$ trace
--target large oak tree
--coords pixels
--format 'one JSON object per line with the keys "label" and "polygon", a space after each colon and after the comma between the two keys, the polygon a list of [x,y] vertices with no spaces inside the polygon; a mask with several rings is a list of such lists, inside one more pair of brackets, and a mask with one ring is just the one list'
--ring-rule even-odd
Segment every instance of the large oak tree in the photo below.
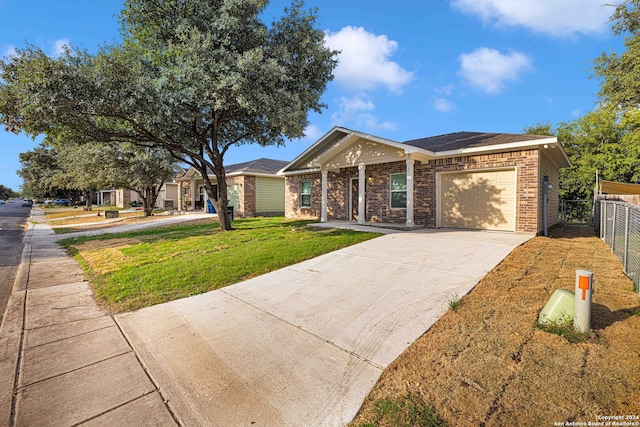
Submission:
{"label": "large oak tree", "polygon": [[[123,44],[114,46],[104,46],[96,55],[70,48],[58,58],[51,58],[32,45],[18,51],[15,56],[0,62],[0,120],[11,130],[30,134],[67,135],[82,143],[130,143],[145,147],[160,147],[181,161],[194,167],[202,175],[207,193],[219,214],[222,230],[232,229],[226,209],[227,199],[224,158],[230,148],[239,144],[280,145],[290,138],[301,137],[308,123],[307,115],[310,110],[320,112],[324,106],[320,100],[336,64],[336,53],[324,47],[324,32],[317,28],[315,11],[303,10],[303,2],[295,0],[279,19],[267,26],[261,19],[267,0],[126,0],[121,15]],[[208,179],[212,173],[216,181]]]}

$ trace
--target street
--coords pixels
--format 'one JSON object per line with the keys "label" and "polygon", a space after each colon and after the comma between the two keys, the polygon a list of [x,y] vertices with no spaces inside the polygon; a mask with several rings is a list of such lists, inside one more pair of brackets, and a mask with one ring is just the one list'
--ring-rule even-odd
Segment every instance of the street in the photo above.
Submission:
{"label": "street", "polygon": [[0,324],[4,315],[7,302],[12,291],[15,276],[21,257],[23,236],[26,229],[27,221],[31,208],[21,206],[22,201],[9,201],[5,204],[0,205]]}

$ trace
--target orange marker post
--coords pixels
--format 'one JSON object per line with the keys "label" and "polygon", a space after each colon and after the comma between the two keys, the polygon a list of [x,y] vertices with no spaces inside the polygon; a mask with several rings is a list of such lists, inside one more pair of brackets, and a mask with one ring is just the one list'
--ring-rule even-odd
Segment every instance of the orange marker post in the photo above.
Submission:
{"label": "orange marker post", "polygon": [[575,304],[574,311],[574,329],[579,332],[588,333],[590,329],[591,313],[591,303],[593,288],[593,272],[585,270],[576,270]]}

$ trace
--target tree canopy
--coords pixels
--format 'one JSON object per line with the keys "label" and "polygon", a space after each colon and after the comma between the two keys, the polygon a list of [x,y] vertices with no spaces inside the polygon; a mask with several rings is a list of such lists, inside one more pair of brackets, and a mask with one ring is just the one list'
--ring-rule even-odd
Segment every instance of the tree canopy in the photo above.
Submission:
{"label": "tree canopy", "polygon": [[159,190],[164,183],[174,178],[177,172],[176,160],[166,152],[160,149],[139,147],[131,144],[103,144],[99,143],[87,144],[60,143],[47,138],[33,150],[21,154],[20,159],[22,166],[18,173],[23,177],[25,190],[29,195],[41,199],[55,195],[62,191],[66,191],[69,198],[72,192],[83,194],[89,208],[93,192],[103,188],[121,188],[136,191],[143,201],[145,216],[151,215]]}
{"label": "tree canopy", "polygon": [[640,178],[640,112],[635,110],[622,113],[613,108],[601,107],[574,121],[561,123],[555,128],[547,122],[524,128],[524,133],[557,136],[572,162],[572,167],[560,170],[560,196],[565,199],[590,199],[594,192],[596,171],[602,179],[623,182],[638,182]]}
{"label": "tree canopy", "polygon": [[0,184],[0,199],[8,199],[16,197],[20,196],[18,195],[20,194],[14,191],[10,188]]}
{"label": "tree canopy", "polygon": [[624,35],[626,51],[619,53],[604,53],[594,60],[594,77],[600,79],[599,103],[598,107],[584,116],[573,121],[558,124],[555,129],[547,122],[525,128],[526,133],[553,135],[562,143],[573,165],[570,169],[561,169],[560,196],[566,199],[588,199],[592,197],[595,186],[596,170],[602,179],[631,183],[640,182],[640,112],[637,108],[640,104],[640,0],[627,0],[616,6],[610,20],[613,24],[612,30],[616,36]]}
{"label": "tree canopy", "polygon": [[637,109],[640,104],[640,0],[627,0],[617,6],[610,19],[613,24],[612,30],[614,34],[619,36],[624,34],[626,51],[619,54],[615,52],[604,53],[594,60],[594,76],[601,79],[599,95],[604,102],[621,109]]}
{"label": "tree canopy", "polygon": [[[123,44],[103,47],[95,56],[80,50],[69,49],[58,58],[50,58],[37,48],[29,46],[0,64],[0,120],[12,131],[24,131],[31,135],[46,134],[83,144],[100,143],[128,143],[143,147],[161,148],[175,158],[195,168],[203,177],[206,190],[220,217],[221,229],[231,229],[226,210],[227,194],[223,157],[231,147],[243,144],[280,145],[290,138],[301,137],[308,123],[307,115],[310,110],[320,112],[324,106],[320,100],[336,64],[335,53],[324,46],[324,33],[316,27],[316,11],[304,11],[302,2],[295,0],[279,19],[268,25],[259,19],[268,1],[259,0],[126,0],[121,15]],[[218,194],[210,177],[210,173],[216,178]]]}

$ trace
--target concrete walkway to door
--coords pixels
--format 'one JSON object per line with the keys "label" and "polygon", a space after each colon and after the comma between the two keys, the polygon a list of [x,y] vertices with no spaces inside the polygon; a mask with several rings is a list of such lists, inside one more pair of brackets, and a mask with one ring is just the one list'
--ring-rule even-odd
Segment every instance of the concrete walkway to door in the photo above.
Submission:
{"label": "concrete walkway to door", "polygon": [[333,426],[348,424],[384,369],[447,310],[448,300],[468,293],[478,281],[517,246],[530,239],[531,235],[474,231],[426,230],[391,234],[340,250],[216,291],[116,316],[117,321],[178,420],[185,425]]}

